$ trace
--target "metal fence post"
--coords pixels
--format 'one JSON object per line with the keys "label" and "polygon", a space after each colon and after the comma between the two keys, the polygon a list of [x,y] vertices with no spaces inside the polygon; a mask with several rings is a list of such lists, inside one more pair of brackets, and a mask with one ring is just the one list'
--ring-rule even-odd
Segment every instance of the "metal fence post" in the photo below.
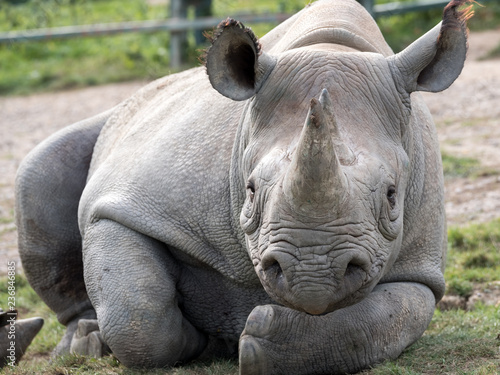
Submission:
{"label": "metal fence post", "polygon": [[[187,19],[183,2],[188,0],[171,0],[171,18],[164,20],[156,20],[134,21],[98,24],[65,26],[40,29],[5,31],[0,31],[0,44],[16,43],[37,40],[49,40],[63,38],[90,37],[100,35],[109,35],[121,33],[165,31],[171,33],[170,59],[172,67],[180,68],[182,62],[184,33],[189,30],[209,29],[217,26],[222,19],[214,17],[203,17],[192,20]],[[374,0],[357,0],[375,17],[393,16],[395,15],[438,8],[442,8],[448,4],[449,0],[414,0],[407,2],[398,1],[374,5]],[[292,15],[279,13],[258,15],[246,14],[234,15],[237,19],[244,23],[280,23]],[[500,0],[482,0],[483,3],[496,1]],[[198,0],[208,4],[211,0]]]}
{"label": "metal fence post", "polygon": [[[182,32],[178,31],[172,31],[170,34],[170,66],[175,69],[180,68],[182,61],[182,50]],[[181,0],[171,0],[171,18],[175,21],[180,20],[181,16]]]}

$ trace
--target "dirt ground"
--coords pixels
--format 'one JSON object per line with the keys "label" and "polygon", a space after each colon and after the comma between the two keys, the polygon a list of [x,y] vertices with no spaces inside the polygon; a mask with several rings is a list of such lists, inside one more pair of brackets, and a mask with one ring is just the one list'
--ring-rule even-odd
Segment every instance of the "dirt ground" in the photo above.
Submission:
{"label": "dirt ground", "polygon": [[[489,51],[500,44],[500,30],[470,34],[469,42],[469,56],[461,75],[451,88],[439,94],[423,94],[436,121],[442,149],[449,154],[460,157],[471,157],[480,160],[481,167],[490,173],[470,179],[455,179],[446,181],[446,207],[449,225],[461,225],[471,222],[487,221],[500,216],[500,60],[479,60]],[[40,94],[24,97],[0,97],[0,276],[6,273],[8,261],[15,261],[21,269],[17,248],[17,235],[14,220],[14,183],[16,170],[24,156],[38,143],[62,127],[110,108],[129,96],[146,83],[144,82],[129,82],[55,93]]]}
{"label": "dirt ground", "polygon": [[437,126],[441,148],[445,153],[458,157],[468,157],[478,159],[485,175],[469,179],[455,179],[446,181],[446,209],[449,225],[461,225],[473,222],[481,222],[500,217],[500,59],[480,60],[487,52],[500,44],[500,30],[470,34],[468,59],[461,75],[449,89],[437,94],[422,93],[433,115]]}

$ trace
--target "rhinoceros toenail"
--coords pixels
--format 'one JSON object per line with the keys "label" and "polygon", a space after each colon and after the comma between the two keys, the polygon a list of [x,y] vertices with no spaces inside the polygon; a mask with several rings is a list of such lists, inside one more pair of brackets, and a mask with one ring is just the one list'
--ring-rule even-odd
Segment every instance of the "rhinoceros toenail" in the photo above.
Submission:
{"label": "rhinoceros toenail", "polygon": [[267,361],[265,353],[261,346],[255,338],[249,336],[245,336],[240,339],[239,348],[239,357],[240,375],[262,375],[267,374]]}
{"label": "rhinoceros toenail", "polygon": [[246,323],[245,330],[245,334],[257,336],[261,337],[267,335],[270,331],[274,316],[274,310],[272,306],[268,305],[259,306],[254,309],[249,316]]}

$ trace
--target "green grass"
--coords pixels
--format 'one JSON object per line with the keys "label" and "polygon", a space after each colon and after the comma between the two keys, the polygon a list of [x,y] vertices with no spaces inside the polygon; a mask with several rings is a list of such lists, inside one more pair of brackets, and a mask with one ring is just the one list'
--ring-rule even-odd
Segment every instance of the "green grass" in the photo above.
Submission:
{"label": "green grass", "polygon": [[500,2],[497,0],[491,0],[487,1],[477,1],[478,5],[475,6],[475,12],[474,17],[469,20],[468,24],[470,29],[474,31],[478,31],[491,29],[499,27],[500,21]]}
{"label": "green grass", "polygon": [[[389,16],[379,18],[377,22],[386,40],[395,52],[398,52],[405,48],[417,38],[429,30],[442,20],[442,9],[438,8],[416,13],[409,13],[402,15]],[[492,29],[500,25],[500,2],[496,0],[484,2],[483,7],[477,4],[474,6],[475,16],[468,21],[469,29],[473,31]],[[391,2],[395,0],[384,0],[380,1],[376,1],[376,3],[382,3]],[[479,0],[478,3],[483,4]]]}
{"label": "green grass", "polygon": [[[111,36],[61,40],[27,42],[0,46],[0,94],[25,94],[39,91],[54,90],[136,79],[152,79],[169,73],[168,64],[168,35],[164,33],[141,34],[134,33]],[[1,4],[0,11],[0,30],[16,30],[84,24],[166,18],[166,6],[147,6],[143,0],[129,0],[126,7],[120,0],[99,1],[69,0],[31,0],[16,6]]]}
{"label": "green grass", "polygon": [[422,338],[409,348],[395,361],[390,361],[370,371],[364,373],[374,375],[399,374],[403,375],[424,374],[456,374],[466,375],[479,374],[490,375],[497,374],[500,370],[500,358],[498,354],[498,345],[497,336],[500,332],[500,313],[496,307],[477,306],[474,311],[468,312],[461,310],[452,310],[444,312],[437,310],[429,327]]}
{"label": "green grass", "polygon": [[[484,4],[486,9],[481,9],[477,11],[475,16],[471,20],[471,26],[472,30],[485,30],[495,28],[497,28],[499,24],[500,12],[500,1],[496,0],[497,1],[490,1]],[[495,58],[500,58],[500,44],[492,50],[488,52],[485,56],[481,58],[483,60]]]}
{"label": "green grass", "polygon": [[88,375],[101,374],[145,375],[234,375],[238,374],[238,365],[236,360],[220,360],[200,362],[196,362],[182,367],[159,369],[146,370],[140,369],[127,369],[117,361],[114,357],[110,356],[98,359],[72,355],[68,355],[63,357],[60,357],[50,363],[35,363],[27,364],[25,362],[13,369],[9,368],[4,370],[4,375],[26,375],[37,374],[50,375],[73,374],[84,374]]}
{"label": "green grass", "polygon": [[[498,350],[500,343],[497,338],[500,333],[500,308],[493,306],[486,306],[479,304],[471,311],[456,310],[442,311],[437,310],[429,327],[424,336],[408,349],[395,361],[388,361],[362,373],[365,375],[467,374],[486,375],[500,373],[500,358]],[[194,362],[183,367],[154,370],[128,370],[111,356],[100,359],[94,359],[76,356],[65,356],[48,364],[48,355],[63,334],[64,328],[57,321],[54,314],[48,309],[30,287],[23,275],[16,277],[16,302],[21,318],[40,316],[45,319],[45,325],[35,339],[18,367],[13,370],[4,368],[4,373],[13,375],[36,374],[138,374],[159,374],[184,375],[205,374],[230,375],[238,373],[237,360],[217,360],[206,362]],[[500,219],[488,223],[471,225],[463,227],[450,227],[448,231],[449,241],[448,260],[445,275],[449,293],[467,297],[472,291],[474,285],[500,280]],[[0,282],[0,301],[7,301],[7,283],[4,277]]]}
{"label": "green grass", "polygon": [[498,58],[500,57],[500,44],[486,54],[485,56],[481,58],[481,60],[485,60],[489,59]]}
{"label": "green grass", "polygon": [[5,63],[0,73],[0,94],[25,94],[38,91],[63,89],[95,85],[141,78],[146,79],[151,79],[170,73],[166,60],[167,50],[163,46],[167,45],[166,35],[156,34],[151,35],[143,34],[125,34],[127,35],[71,40],[16,44],[10,47],[0,46],[0,53],[5,59]]}
{"label": "green grass", "polygon": [[[63,89],[136,79],[151,80],[170,73],[168,51],[169,37],[167,32],[135,33],[110,36],[20,43],[0,46],[0,95],[25,94],[42,91]],[[168,14],[167,5],[148,5],[146,0],[128,0],[125,7],[121,0],[19,0],[0,2],[0,30],[4,31],[98,23],[166,18]],[[395,51],[399,51],[440,21],[442,10],[437,10],[380,18],[378,22],[388,42]],[[222,18],[239,13],[261,13],[282,11],[293,13],[304,7],[308,0],[273,1],[263,0],[254,1],[248,0],[215,0],[213,4],[214,16]],[[489,2],[485,8],[477,8],[476,16],[471,21],[471,29],[490,27],[500,24],[500,6],[498,2]],[[191,44],[187,49],[187,63],[183,68],[198,65],[199,50],[207,46],[195,46],[190,35]],[[258,36],[262,36],[275,25],[269,24],[250,24]]]}
{"label": "green grass", "polygon": [[[19,274],[16,278],[16,288],[15,303],[20,319],[31,317],[42,317],[44,320],[44,325],[41,331],[31,345],[29,349],[31,353],[37,353],[37,356],[49,355],[52,350],[60,339],[64,333],[65,327],[58,323],[55,315],[41,300],[35,292],[29,285],[25,277]],[[0,305],[4,310],[8,307],[4,305],[4,301],[7,301],[7,278],[0,278]]]}
{"label": "green grass", "polygon": [[455,226],[448,229],[448,251],[447,266],[445,275],[448,285],[448,292],[458,295],[465,296],[469,295],[472,290],[473,283],[483,283],[500,280],[500,218],[487,223],[473,224],[465,227]]}
{"label": "green grass", "polygon": [[462,157],[457,157],[442,151],[442,158],[444,177],[449,178],[460,177],[465,178],[477,176],[480,172],[480,161],[474,158]]}
{"label": "green grass", "polygon": [[434,9],[417,13],[409,13],[402,15],[388,16],[379,18],[377,22],[387,42],[396,53],[404,49],[420,36],[435,26],[442,19],[442,9]]}
{"label": "green grass", "polygon": [[[150,80],[172,73],[169,64],[169,35],[165,31],[151,33],[132,33],[110,36],[44,41],[34,41],[0,46],[0,95],[26,94],[40,91],[57,90],[131,80],[135,79]],[[167,5],[148,6],[145,0],[128,0],[125,5],[121,0],[30,0],[16,5],[11,5],[0,2],[0,30],[4,31],[86,24],[154,19],[165,19],[168,15]],[[244,11],[251,12],[276,12],[280,10],[292,12],[303,7],[306,1],[290,1],[280,6],[279,2],[253,1],[229,1],[219,0],[214,3],[215,15],[223,19],[228,15]],[[183,68],[197,66],[200,50],[207,46],[196,46],[192,43],[187,48],[187,63]],[[257,34],[264,35],[273,25],[259,25],[255,27]]]}

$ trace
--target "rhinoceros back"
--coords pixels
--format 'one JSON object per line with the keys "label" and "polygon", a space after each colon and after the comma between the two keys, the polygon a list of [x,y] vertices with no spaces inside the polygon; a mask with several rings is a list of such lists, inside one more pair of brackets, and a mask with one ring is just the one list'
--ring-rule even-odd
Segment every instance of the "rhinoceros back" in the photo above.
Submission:
{"label": "rhinoceros back", "polygon": [[365,8],[355,1],[333,0],[321,0],[315,2],[284,22],[260,39],[264,48],[268,53],[277,54],[287,50],[322,43],[335,44],[358,51],[380,53],[386,56],[392,55],[392,51],[385,41],[377,25]]}

